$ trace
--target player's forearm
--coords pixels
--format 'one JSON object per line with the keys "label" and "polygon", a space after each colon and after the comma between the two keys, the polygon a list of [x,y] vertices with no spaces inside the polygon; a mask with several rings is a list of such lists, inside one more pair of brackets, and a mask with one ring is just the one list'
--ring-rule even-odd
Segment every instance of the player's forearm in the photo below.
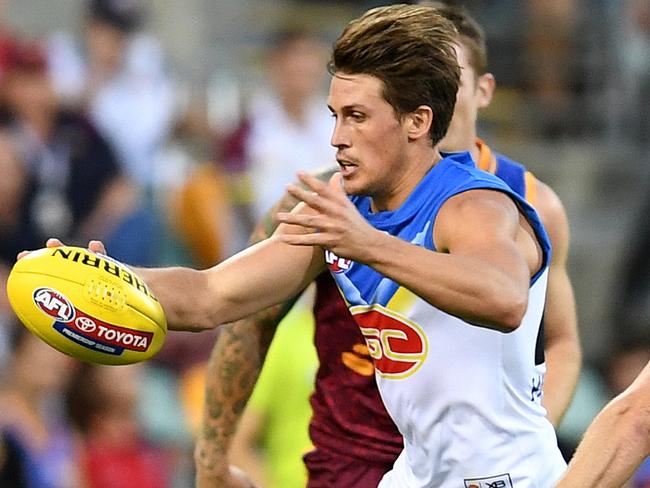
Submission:
{"label": "player's forearm", "polygon": [[167,318],[169,328],[173,330],[192,330],[197,331],[211,329],[218,325],[241,319],[266,308],[283,302],[300,293],[322,269],[322,252],[311,248],[293,248],[277,239],[271,238],[239,253],[210,269],[201,271],[184,268],[138,269],[138,274],[144,279],[160,302]]}
{"label": "player's forearm", "polygon": [[543,404],[546,408],[548,417],[552,424],[557,428],[561,422],[572,400],[578,380],[582,361],[581,350],[577,338],[566,338],[552,343],[545,350],[545,356],[547,368],[543,389],[544,393]]}
{"label": "player's forearm", "polygon": [[440,253],[431,251],[384,234],[380,246],[373,247],[369,254],[367,263],[379,272],[399,283],[441,310],[482,326],[507,331],[516,329],[520,324],[527,306],[528,292],[528,283],[524,276],[513,277],[495,266],[472,257]]}
{"label": "player's forearm", "polygon": [[252,392],[260,371],[275,329],[266,319],[279,313],[279,306],[265,312],[269,315],[244,320],[224,326],[213,349],[208,365],[206,380],[206,392],[202,425],[198,435],[195,456],[198,487],[213,488],[212,480],[228,473],[228,454],[238,421]]}
{"label": "player's forearm", "polygon": [[630,386],[621,394],[609,403],[589,427],[573,458],[565,475],[560,481],[556,488],[619,488],[630,478],[646,457],[650,456],[650,381],[650,362]]}
{"label": "player's forearm", "polygon": [[619,397],[610,403],[597,417],[588,430],[568,468],[567,472],[556,486],[556,488],[590,488],[596,486],[600,488],[621,488],[650,453],[650,431],[648,430],[647,411],[643,412],[635,410],[624,397]]}
{"label": "player's forearm", "polygon": [[213,301],[208,295],[208,279],[206,273],[188,268],[170,267],[171,268],[148,269],[139,268],[135,271],[145,281],[159,301],[165,313],[169,330],[199,331],[213,328],[226,321],[216,321],[212,318],[218,313],[219,307],[216,296]]}

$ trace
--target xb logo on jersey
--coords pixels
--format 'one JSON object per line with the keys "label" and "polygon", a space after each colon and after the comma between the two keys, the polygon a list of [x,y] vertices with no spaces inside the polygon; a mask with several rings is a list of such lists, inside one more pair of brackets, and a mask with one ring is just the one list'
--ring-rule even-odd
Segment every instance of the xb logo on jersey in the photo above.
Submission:
{"label": "xb logo on jersey", "polygon": [[415,373],[426,359],[428,348],[426,336],[418,325],[403,318],[391,311],[383,308],[368,309],[364,306],[362,311],[351,310],[365,338],[369,350],[370,356],[374,359],[376,371],[381,377],[389,379],[398,379],[405,378]]}
{"label": "xb logo on jersey", "polygon": [[331,272],[336,273],[344,273],[350,269],[352,265],[352,261],[348,259],[341,258],[339,257],[331,251],[325,249],[325,260]]}

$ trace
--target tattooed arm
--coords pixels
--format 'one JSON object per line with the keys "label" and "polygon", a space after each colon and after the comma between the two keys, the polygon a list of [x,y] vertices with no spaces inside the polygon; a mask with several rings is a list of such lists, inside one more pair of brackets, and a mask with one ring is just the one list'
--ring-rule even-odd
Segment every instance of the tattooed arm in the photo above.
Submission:
{"label": "tattooed arm", "polygon": [[[238,422],[255,385],[277,326],[295,302],[296,297],[289,302],[269,308],[251,317],[222,327],[221,332],[213,349],[209,362],[206,381],[206,396],[202,426],[198,436],[195,454],[198,488],[235,488],[246,487],[238,476],[233,475],[232,468],[229,467],[228,454]],[[290,211],[297,202],[293,197],[286,195],[267,215],[254,231],[251,242],[257,242],[270,236],[278,225],[274,217],[278,211]],[[327,181],[333,171],[327,171],[317,176]]]}
{"label": "tattooed arm", "polygon": [[213,349],[209,362],[206,380],[206,395],[202,425],[197,441],[195,456],[197,475],[197,488],[233,488],[242,486],[230,472],[228,460],[228,452],[240,417],[252,392],[277,325],[286,312],[281,306],[276,306],[252,317],[224,326]]}

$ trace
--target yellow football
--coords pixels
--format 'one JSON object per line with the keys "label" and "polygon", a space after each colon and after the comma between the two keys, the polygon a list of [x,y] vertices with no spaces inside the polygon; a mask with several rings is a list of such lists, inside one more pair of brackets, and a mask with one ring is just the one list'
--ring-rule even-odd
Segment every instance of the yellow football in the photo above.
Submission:
{"label": "yellow football", "polygon": [[165,340],[167,329],[165,315],[159,303],[141,278],[125,265],[109,257],[79,247],[64,246],[37,250],[16,262],[12,269],[7,282],[8,297],[14,311],[23,324],[32,332],[51,346],[64,353],[84,361],[101,364],[116,365],[135,363],[149,359],[158,352]]}

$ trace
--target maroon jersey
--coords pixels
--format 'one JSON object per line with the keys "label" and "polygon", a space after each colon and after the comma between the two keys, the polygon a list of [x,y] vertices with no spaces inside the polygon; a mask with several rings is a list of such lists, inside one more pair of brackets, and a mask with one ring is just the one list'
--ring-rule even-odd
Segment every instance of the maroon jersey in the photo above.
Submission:
{"label": "maroon jersey", "polygon": [[[316,378],[315,391],[311,398],[313,414],[310,426],[310,435],[316,450],[357,459],[369,464],[385,464],[388,470],[403,448],[402,437],[384,407],[375,382],[374,367],[364,340],[358,326],[350,314],[330,274],[326,272],[317,277],[317,290],[314,309],[316,327],[315,342],[320,362]],[[310,455],[305,459],[309,469]]]}

